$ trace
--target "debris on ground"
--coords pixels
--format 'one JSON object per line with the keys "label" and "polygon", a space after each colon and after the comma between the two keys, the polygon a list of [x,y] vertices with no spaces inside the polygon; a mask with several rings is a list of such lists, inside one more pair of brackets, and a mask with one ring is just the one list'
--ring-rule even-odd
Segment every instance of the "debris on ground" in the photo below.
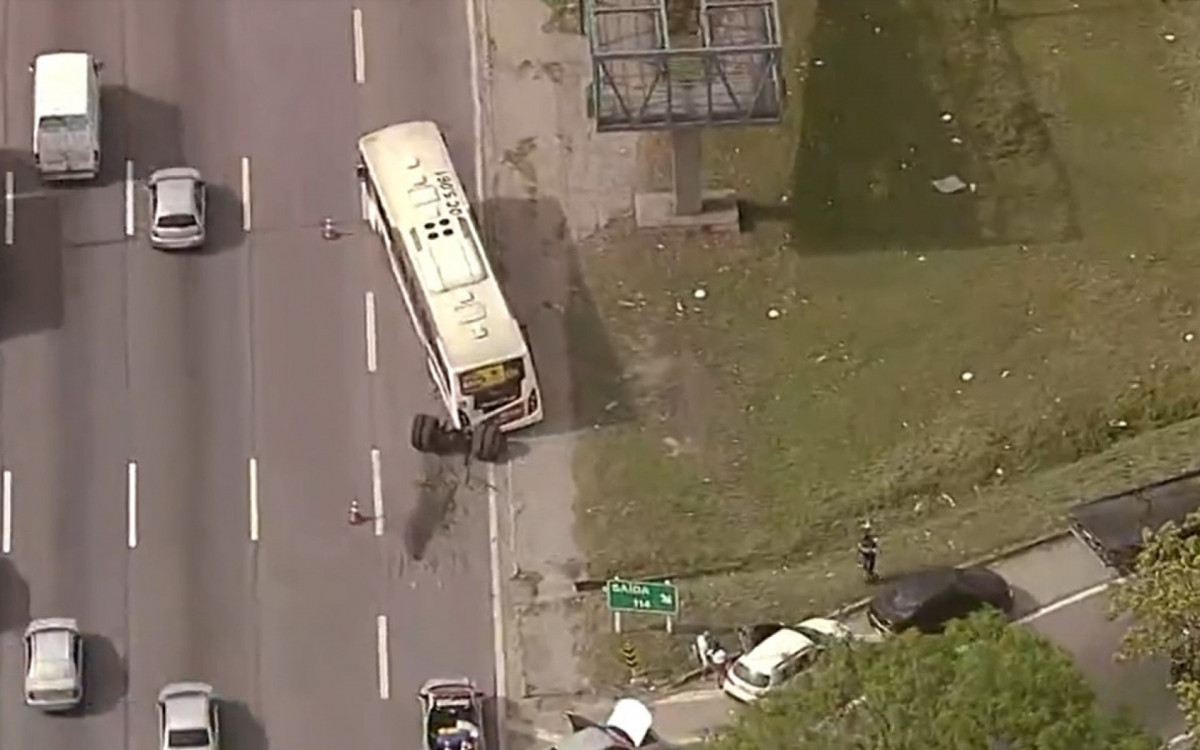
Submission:
{"label": "debris on ground", "polygon": [[945,177],[933,180],[931,185],[942,194],[953,194],[968,189],[969,185],[956,175],[950,175]]}

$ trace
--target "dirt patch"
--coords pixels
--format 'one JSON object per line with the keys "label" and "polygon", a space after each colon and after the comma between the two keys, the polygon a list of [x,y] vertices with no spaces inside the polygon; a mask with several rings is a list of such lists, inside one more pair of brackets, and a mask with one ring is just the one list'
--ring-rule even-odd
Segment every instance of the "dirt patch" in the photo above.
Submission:
{"label": "dirt patch", "polygon": [[[897,565],[958,558],[1058,524],[1064,503],[1191,460],[1174,442],[1200,411],[1195,309],[1200,293],[1200,236],[1195,229],[1200,180],[1188,166],[1197,155],[1197,112],[1187,84],[1200,74],[1200,5],[1143,3],[1116,6],[1005,0],[997,17],[986,2],[798,0],[784,4],[790,105],[781,127],[713,133],[706,144],[718,181],[739,188],[751,231],[736,239],[633,232],[619,224],[580,247],[581,281],[618,356],[608,382],[621,384],[629,417],[586,433],[575,458],[582,534],[594,576],[672,574],[705,569],[741,571],[739,583],[698,583],[686,601],[699,618],[724,620],[767,611],[789,619],[859,592],[850,551],[857,519],[870,515],[887,530],[886,555]],[[964,189],[945,195],[931,183],[950,174],[962,178]],[[646,159],[647,170],[661,183],[661,159]]]}

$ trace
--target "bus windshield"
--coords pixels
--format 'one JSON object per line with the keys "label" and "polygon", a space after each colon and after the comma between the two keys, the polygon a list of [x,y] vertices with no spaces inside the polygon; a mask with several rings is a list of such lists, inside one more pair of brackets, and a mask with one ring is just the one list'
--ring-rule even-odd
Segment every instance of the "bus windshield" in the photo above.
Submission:
{"label": "bus windshield", "polygon": [[503,362],[474,369],[463,373],[459,376],[460,388],[464,395],[473,395],[514,382],[520,382],[524,376],[524,362],[520,357]]}

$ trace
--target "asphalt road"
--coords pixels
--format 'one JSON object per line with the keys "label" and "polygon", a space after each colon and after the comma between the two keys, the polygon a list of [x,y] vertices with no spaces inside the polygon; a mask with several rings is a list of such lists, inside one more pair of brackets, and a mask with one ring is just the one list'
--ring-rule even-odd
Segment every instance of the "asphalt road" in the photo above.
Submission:
{"label": "asphalt road", "polygon": [[[484,477],[423,460],[407,447],[408,420],[416,409],[436,411],[420,352],[376,238],[361,224],[354,170],[356,136],[386,123],[426,117],[442,122],[467,186],[474,186],[474,138],[467,14],[460,1],[384,0],[361,4],[357,33],[353,3],[336,0],[0,0],[4,74],[1,166],[14,174],[13,245],[0,248],[0,458],[7,486],[0,517],[0,747],[151,747],[156,733],[153,704],[160,686],[184,678],[212,682],[224,699],[222,734],[234,750],[344,746],[381,750],[418,733],[415,690],[428,677],[465,674],[489,690],[494,680]],[[32,122],[31,60],[41,50],[90,50],[104,61],[104,176],[93,185],[45,190],[28,167]],[[79,717],[47,718],[21,705],[21,632],[30,616],[76,616],[88,635],[88,709]],[[146,195],[125,183],[127,159],[138,182],[155,168],[183,162],[198,167],[210,182],[209,248],[202,254],[170,255],[151,250],[144,240]],[[345,519],[351,497],[378,520],[351,529]],[[321,238],[321,219],[331,216],[346,233],[333,243]],[[126,237],[126,210],[132,196],[137,231]]]}

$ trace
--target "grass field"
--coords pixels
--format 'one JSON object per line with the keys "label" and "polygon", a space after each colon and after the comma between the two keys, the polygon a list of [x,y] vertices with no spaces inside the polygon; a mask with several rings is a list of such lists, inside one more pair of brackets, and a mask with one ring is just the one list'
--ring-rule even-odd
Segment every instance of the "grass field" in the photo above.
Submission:
{"label": "grass field", "polygon": [[[577,455],[581,532],[594,576],[725,572],[689,585],[685,620],[727,622],[766,615],[790,618],[862,592],[852,570],[855,524],[869,515],[883,532],[883,568],[974,555],[1055,526],[1066,501],[1161,476],[1192,462],[1199,410],[1195,306],[1200,292],[1200,105],[1200,2],[1002,0],[1000,18],[990,16],[986,0],[789,0],[783,1],[790,107],[782,127],[716,133],[707,146],[720,184],[737,186],[752,231],[733,241],[701,236],[646,236],[616,226],[581,249],[585,282],[605,321],[606,331],[578,331],[576,346],[604,334],[620,354],[621,372],[598,373],[577,396],[594,429],[585,434]],[[975,187],[951,196],[934,191],[930,181],[953,174]],[[647,641],[644,652],[671,655],[665,643]]]}

